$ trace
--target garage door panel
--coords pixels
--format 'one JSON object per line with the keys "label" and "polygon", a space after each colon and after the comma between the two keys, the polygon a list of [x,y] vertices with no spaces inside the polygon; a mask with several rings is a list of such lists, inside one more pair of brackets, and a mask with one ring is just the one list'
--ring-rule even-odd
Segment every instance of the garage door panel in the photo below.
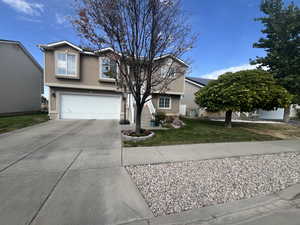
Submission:
{"label": "garage door panel", "polygon": [[120,119],[121,101],[120,96],[91,95],[80,95],[63,94],[61,97],[61,119]]}

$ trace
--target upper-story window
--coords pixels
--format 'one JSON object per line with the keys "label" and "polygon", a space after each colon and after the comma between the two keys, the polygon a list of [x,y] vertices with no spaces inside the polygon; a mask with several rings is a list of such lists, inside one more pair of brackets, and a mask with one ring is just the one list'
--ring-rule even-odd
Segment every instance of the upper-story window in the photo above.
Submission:
{"label": "upper-story window", "polygon": [[109,58],[103,57],[101,58],[100,59],[100,78],[107,79],[112,79],[116,78],[118,70],[117,69],[117,62]]}
{"label": "upper-story window", "polygon": [[174,67],[170,67],[162,66],[160,72],[162,77],[167,77],[165,76],[171,77],[175,77],[176,75],[176,69]]}
{"label": "upper-story window", "polygon": [[57,75],[68,76],[75,76],[76,74],[76,59],[77,55],[72,53],[68,53],[58,52],[56,54],[56,73]]}

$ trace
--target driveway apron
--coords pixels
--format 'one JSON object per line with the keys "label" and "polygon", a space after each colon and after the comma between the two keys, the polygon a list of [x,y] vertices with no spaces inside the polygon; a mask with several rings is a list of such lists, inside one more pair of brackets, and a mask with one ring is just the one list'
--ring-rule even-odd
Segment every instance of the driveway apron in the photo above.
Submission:
{"label": "driveway apron", "polygon": [[23,224],[47,225],[118,224],[151,217],[152,215],[138,191],[125,170],[121,165],[121,144],[120,129],[117,121],[81,120],[73,121],[52,121],[36,127],[0,137],[0,224],[10,225]]}

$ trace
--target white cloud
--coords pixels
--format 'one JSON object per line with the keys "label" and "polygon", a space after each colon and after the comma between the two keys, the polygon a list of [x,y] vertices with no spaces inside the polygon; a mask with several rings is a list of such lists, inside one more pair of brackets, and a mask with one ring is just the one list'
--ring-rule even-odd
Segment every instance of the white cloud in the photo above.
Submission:
{"label": "white cloud", "polygon": [[227,68],[219,70],[214,71],[208,74],[203,75],[200,77],[211,79],[216,79],[221,75],[227,72],[237,72],[243,70],[247,70],[256,69],[257,67],[257,65],[244,64],[244,65],[232,67]]}
{"label": "white cloud", "polygon": [[39,3],[31,3],[26,0],[3,0],[1,1],[7,4],[16,10],[20,12],[24,13],[28,15],[40,15],[42,11],[43,13],[44,7],[44,5]]}
{"label": "white cloud", "polygon": [[63,24],[67,22],[67,17],[57,13],[55,14],[56,22],[59,24]]}

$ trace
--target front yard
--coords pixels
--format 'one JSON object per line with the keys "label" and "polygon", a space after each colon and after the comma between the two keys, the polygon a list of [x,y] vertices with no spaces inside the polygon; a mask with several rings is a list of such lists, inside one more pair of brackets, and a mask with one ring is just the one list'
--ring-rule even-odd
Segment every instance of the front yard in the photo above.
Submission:
{"label": "front yard", "polygon": [[47,121],[48,119],[48,115],[44,113],[35,113],[37,114],[24,115],[14,116],[0,117],[0,134],[3,133],[9,132],[14,130],[30,126]]}
{"label": "front yard", "polygon": [[184,119],[186,126],[180,129],[158,130],[155,131],[155,136],[152,138],[142,142],[124,142],[124,146],[128,147],[147,146],[172,145],[181,144],[209,143],[224,142],[260,141],[264,141],[288,139],[300,138],[300,127],[283,124],[265,124],[243,123],[233,123],[233,128],[229,129],[224,128],[224,122],[202,120],[198,119]]}

